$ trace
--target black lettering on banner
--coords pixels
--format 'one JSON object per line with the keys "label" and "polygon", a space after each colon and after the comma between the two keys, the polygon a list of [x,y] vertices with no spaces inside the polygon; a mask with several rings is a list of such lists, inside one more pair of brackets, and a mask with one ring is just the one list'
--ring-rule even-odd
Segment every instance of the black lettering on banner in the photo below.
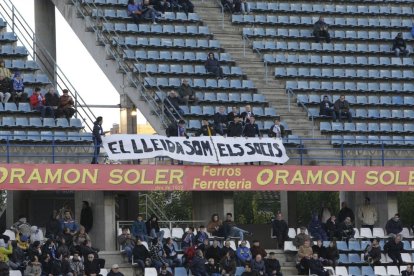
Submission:
{"label": "black lettering on banner", "polygon": [[225,152],[226,148],[225,150],[226,145],[221,143],[218,143],[217,145],[218,151],[219,149],[220,156],[230,156]]}
{"label": "black lettering on banner", "polygon": [[186,140],[182,143],[189,148],[190,148],[190,151],[186,151],[186,154],[191,155],[195,154],[194,153],[194,149],[193,146],[192,146],[190,141],[188,140]]}
{"label": "black lettering on banner", "polygon": [[270,156],[270,154],[266,152],[265,144],[266,145],[268,144],[266,143],[260,143],[261,150],[263,155],[266,156]]}
{"label": "black lettering on banner", "polygon": [[245,153],[248,155],[253,155],[255,154],[255,150],[253,146],[252,147],[251,143],[245,143],[245,146],[250,149],[250,150]]}
{"label": "black lettering on banner", "polygon": [[153,147],[155,151],[159,151],[163,149],[161,147],[160,149],[158,142],[159,144],[159,140],[157,139],[150,139],[150,140],[152,143]]}
{"label": "black lettering on banner", "polygon": [[143,146],[143,151],[146,152],[152,152],[153,150],[153,149],[148,147],[146,143],[145,139],[141,139],[141,142]]}
{"label": "black lettering on banner", "polygon": [[108,147],[112,154],[119,154],[120,152],[115,149],[117,148],[113,148],[115,147],[113,146],[117,144],[117,142],[110,142],[109,144],[108,142]]}
{"label": "black lettering on banner", "polygon": [[127,151],[124,149],[124,145],[122,140],[120,140],[119,143],[120,149],[122,153],[130,153],[130,151]]}
{"label": "black lettering on banner", "polygon": [[204,156],[209,156],[207,155],[212,156],[213,154],[213,153],[210,142],[208,141],[201,141],[201,148],[202,146]]}
{"label": "black lettering on banner", "polygon": [[185,153],[181,144],[179,143],[181,142],[176,142],[176,153],[178,154],[182,154],[184,155]]}
{"label": "black lettering on banner", "polygon": [[262,154],[261,148],[259,143],[253,143],[255,149],[257,154]]}
{"label": "black lettering on banner", "polygon": [[272,148],[272,144],[271,143],[267,143],[267,145],[269,152],[270,155],[268,156],[274,156],[273,149]]}
{"label": "black lettering on banner", "polygon": [[167,140],[166,142],[167,144],[168,150],[169,152],[174,153],[175,151],[175,144],[172,142]]}
{"label": "black lettering on banner", "polygon": [[277,152],[275,156],[278,157],[282,157],[283,153],[282,155],[282,151],[279,147],[279,144],[277,143],[273,143],[273,147],[275,148]]}
{"label": "black lettering on banner", "polygon": [[164,139],[160,139],[162,145],[164,150],[167,150],[167,146],[165,140]]}
{"label": "black lettering on banner", "polygon": [[135,153],[143,153],[143,150],[142,149],[138,149],[136,142],[136,141],[135,139],[131,139],[131,142],[134,154]]}
{"label": "black lettering on banner", "polygon": [[203,155],[202,147],[201,146],[199,141],[192,141],[193,146],[195,150],[196,155]]}
{"label": "black lettering on banner", "polygon": [[239,144],[234,144],[234,148],[239,149],[239,153],[237,154],[236,152],[235,156],[244,156],[244,151],[243,147]]}

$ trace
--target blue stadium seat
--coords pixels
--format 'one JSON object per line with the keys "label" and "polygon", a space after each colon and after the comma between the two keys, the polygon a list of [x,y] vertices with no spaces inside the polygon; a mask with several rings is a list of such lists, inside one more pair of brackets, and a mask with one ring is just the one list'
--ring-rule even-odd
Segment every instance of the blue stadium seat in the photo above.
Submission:
{"label": "blue stadium seat", "polygon": [[2,126],[7,127],[11,127],[15,126],[15,118],[13,117],[3,117],[2,120]]}
{"label": "blue stadium seat", "polygon": [[332,130],[332,128],[331,123],[327,122],[320,122],[320,131],[323,132],[331,132]]}
{"label": "blue stadium seat", "polygon": [[28,118],[26,117],[17,117],[15,120],[15,126],[22,127],[28,127],[29,125]]}
{"label": "blue stadium seat", "polygon": [[228,100],[233,103],[239,103],[240,101],[240,93],[229,93],[228,96]]}
{"label": "blue stadium seat", "polygon": [[70,127],[77,128],[83,128],[81,120],[78,118],[71,118],[70,121]]}
{"label": "blue stadium seat", "polygon": [[43,124],[42,124],[44,128],[52,128],[56,127],[55,119],[53,118],[44,118],[43,120]]}
{"label": "blue stadium seat", "polygon": [[405,114],[404,114],[402,110],[392,110],[391,113],[391,117],[397,119],[403,119]]}
{"label": "blue stadium seat", "polygon": [[350,264],[347,254],[339,254],[339,256],[338,263],[341,264]]}
{"label": "blue stadium seat", "polygon": [[9,112],[17,112],[18,110],[16,104],[12,102],[6,102],[4,105],[4,111]]}
{"label": "blue stadium seat", "polygon": [[379,128],[380,132],[390,133],[392,131],[391,124],[389,123],[380,123]]}
{"label": "blue stadium seat", "polygon": [[41,140],[44,141],[52,141],[53,139],[53,135],[52,131],[42,131],[40,132],[41,138]]}

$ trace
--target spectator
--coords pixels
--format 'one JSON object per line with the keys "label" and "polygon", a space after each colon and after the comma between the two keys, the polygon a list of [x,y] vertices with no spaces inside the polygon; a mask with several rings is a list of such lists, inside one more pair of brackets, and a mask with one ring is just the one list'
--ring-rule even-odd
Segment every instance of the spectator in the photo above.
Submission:
{"label": "spectator", "polygon": [[236,227],[236,225],[234,221],[232,221],[232,213],[227,213],[226,215],[226,219],[223,223],[225,238],[230,237],[238,237],[241,239],[239,240],[244,240],[244,234],[252,235],[253,234],[249,232],[238,227]]}
{"label": "spectator", "polygon": [[300,233],[296,235],[293,241],[293,245],[297,247],[298,248],[303,245],[306,240],[312,241],[311,240],[310,235],[306,234],[306,227],[300,227]]}
{"label": "spectator", "polygon": [[31,258],[27,265],[25,270],[24,273],[25,276],[41,276],[42,271],[42,267],[40,262],[39,261],[37,256],[33,256],[35,257]]}
{"label": "spectator", "polygon": [[268,276],[283,276],[281,269],[280,262],[276,259],[276,255],[274,252],[270,252],[269,255],[269,256],[265,261],[266,272]]}
{"label": "spectator", "polygon": [[234,0],[234,12],[237,13],[247,14],[250,13],[250,4],[246,1],[248,0]]}
{"label": "spectator", "polygon": [[198,104],[198,100],[193,89],[189,84],[187,79],[183,79],[182,82],[182,83],[178,90],[178,94],[180,99],[188,106],[189,104],[189,102],[193,102],[195,106],[196,105]]}
{"label": "spectator", "polygon": [[82,201],[82,206],[80,219],[80,223],[83,227],[84,226],[86,233],[90,233],[88,232],[92,229],[93,223],[93,212],[88,201]]}
{"label": "spectator", "polygon": [[61,271],[63,276],[73,276],[73,270],[71,269],[69,255],[60,255],[59,259],[58,259],[61,263]]}
{"label": "spectator", "polygon": [[225,107],[220,105],[219,110],[214,116],[214,128],[217,134],[223,135],[228,132],[227,131],[228,116],[227,115],[225,112]]}
{"label": "spectator", "polygon": [[62,237],[60,240],[59,245],[57,249],[57,255],[60,256],[70,256],[71,254],[69,247],[66,244],[66,242],[64,238]]}
{"label": "spectator", "polygon": [[272,222],[272,236],[276,237],[276,248],[281,249],[285,248],[284,247],[284,242],[289,239],[288,238],[288,234],[289,228],[285,220],[283,220],[282,213],[278,212],[280,213],[277,213],[276,217]]}
{"label": "spectator", "polygon": [[167,266],[165,265],[163,265],[160,270],[158,274],[159,276],[163,275],[162,276],[166,275],[164,276],[173,276],[173,274],[169,271],[167,270]]}
{"label": "spectator", "polygon": [[194,233],[194,229],[193,227],[189,227],[188,229],[183,235],[181,240],[182,240],[181,246],[183,250],[184,250],[189,247],[192,247],[194,243],[195,237]]}
{"label": "spectator", "polygon": [[129,229],[127,226],[123,226],[125,227],[122,227],[122,231],[121,235],[118,236],[118,244],[122,247],[120,248],[124,251],[128,258],[128,261],[131,262],[132,260],[132,252],[135,245],[135,243],[136,239],[133,237],[129,231]]}
{"label": "spectator", "polygon": [[258,271],[252,271],[251,265],[248,263],[247,262],[244,266],[244,272],[240,275],[243,276],[257,276],[260,275],[256,272]]}
{"label": "spectator", "polygon": [[171,3],[169,1],[165,0],[151,0],[151,5],[153,5],[154,9],[159,12],[164,13],[168,10],[171,9]]}
{"label": "spectator", "polygon": [[49,220],[46,225],[46,238],[53,238],[51,239],[57,238],[62,231],[60,221],[59,223],[58,215],[56,210],[53,210],[52,214]]}
{"label": "spectator", "polygon": [[261,258],[266,258],[267,254],[264,248],[260,246],[260,242],[258,240],[254,240],[253,243],[253,244],[250,250],[253,258],[254,258],[259,254],[263,257]]}
{"label": "spectator", "polygon": [[177,94],[174,90],[171,90],[167,95],[167,96],[164,100],[164,106],[165,114],[170,117],[177,116],[182,116],[184,115],[184,111],[180,108],[180,99]]}
{"label": "spectator", "polygon": [[343,240],[349,241],[349,239],[354,238],[355,232],[353,225],[349,216],[338,226],[339,237]]}
{"label": "spectator", "polygon": [[322,263],[320,259],[319,258],[317,253],[313,253],[312,257],[309,262],[310,274],[320,276],[325,276],[332,275],[324,268]]}
{"label": "spectator", "polygon": [[196,136],[215,136],[216,134],[214,129],[212,125],[211,126],[207,119],[203,119],[202,122],[201,128],[196,132]]}
{"label": "spectator", "polygon": [[152,263],[156,268],[158,271],[161,267],[161,266],[169,264],[168,263],[168,261],[166,259],[166,255],[161,244],[158,240],[157,238],[154,238],[151,243],[150,249],[149,252]]}
{"label": "spectator", "polygon": [[190,268],[192,275],[197,276],[205,276],[206,274],[206,268],[205,266],[206,260],[203,255],[203,252],[200,250],[196,250],[195,255],[190,264]]}
{"label": "spectator", "polygon": [[239,246],[237,247],[236,251],[236,255],[240,263],[243,264],[252,260],[252,255],[250,249],[245,245],[247,244],[245,240],[241,240],[241,242]]}
{"label": "spectator", "polygon": [[266,275],[266,268],[265,263],[260,254],[259,254],[254,258],[253,258],[251,262],[251,266],[252,270],[258,272],[259,275]]}
{"label": "spectator", "polygon": [[402,235],[398,234],[394,237],[396,238],[391,238],[384,246],[384,252],[388,254],[388,255],[392,260],[393,265],[399,265],[397,266],[403,265],[401,254],[403,250]]}
{"label": "spectator", "polygon": [[353,223],[354,221],[355,223],[355,217],[353,212],[352,209],[348,208],[346,202],[342,202],[341,205],[341,209],[338,214],[338,223],[342,223],[345,219],[347,217],[349,217]]}
{"label": "spectator", "polygon": [[40,112],[41,113],[41,117],[44,118],[46,114],[50,114],[51,117],[54,117],[54,109],[49,106],[45,106],[46,102],[46,101],[42,94],[40,93],[41,89],[37,87],[36,87],[33,92],[32,96],[30,98],[30,102],[32,109]]}
{"label": "spectator", "polygon": [[36,226],[31,226],[30,230],[31,230],[30,238],[30,242],[32,243],[36,241],[43,242],[44,240],[44,238],[43,231]]}
{"label": "spectator", "polygon": [[147,228],[145,222],[144,223],[142,215],[138,215],[137,218],[138,219],[134,221],[132,227],[132,234],[135,238],[140,240],[143,241],[147,241],[147,235],[148,237]]}
{"label": "spectator", "polygon": [[205,257],[208,259],[213,258],[217,264],[218,263],[219,263],[222,256],[221,248],[219,246],[219,242],[218,240],[214,240],[212,246],[208,247],[207,251],[206,249]]}
{"label": "spectator", "polygon": [[167,137],[184,137],[188,138],[189,137],[186,132],[186,123],[184,120],[180,120],[179,119],[178,124],[172,124],[167,128],[166,133]]}
{"label": "spectator", "polygon": [[214,55],[214,53],[210,52],[205,63],[205,67],[206,71],[215,75],[217,79],[219,79],[223,78],[224,75],[223,74],[222,68],[221,68],[219,60],[216,59]]}
{"label": "spectator", "polygon": [[94,123],[93,132],[92,132],[94,147],[94,153],[93,158],[91,164],[99,164],[98,161],[99,156],[100,152],[100,148],[102,144],[102,140],[101,136],[105,135],[104,134],[102,127],[103,119],[100,115],[99,117],[97,117],[95,122]]}
{"label": "spectator", "polygon": [[241,137],[243,133],[243,127],[242,118],[238,115],[237,114],[234,118],[234,121],[230,121],[229,126],[228,124],[227,135],[229,137]]}
{"label": "spectator", "polygon": [[0,73],[0,103],[4,103],[8,102],[11,97],[12,88],[10,80],[6,78],[2,75]]}
{"label": "spectator", "polygon": [[365,200],[364,205],[359,208],[358,213],[358,217],[361,221],[362,223],[361,227],[364,228],[370,228],[372,232],[375,223],[378,219],[377,212],[376,208],[370,204],[370,198],[365,196]]}
{"label": "spectator", "polygon": [[401,56],[399,55],[401,54],[405,55],[407,58],[409,55],[409,51],[407,48],[406,42],[405,41],[402,36],[402,34],[400,31],[396,36],[393,41],[393,45],[392,49],[397,57]]}
{"label": "spectator", "polygon": [[261,136],[258,125],[255,122],[255,118],[252,116],[246,123],[243,129],[243,136],[246,137],[261,137]]}
{"label": "spectator", "polygon": [[69,249],[72,249],[73,247],[73,234],[71,233],[69,228],[65,227],[65,229],[64,227],[61,235],[61,238],[65,239],[65,242]]}
{"label": "spectator", "polygon": [[332,117],[333,121],[336,121],[336,115],[334,107],[334,105],[329,99],[327,95],[326,94],[323,98],[323,99],[320,104],[320,108],[319,115],[323,116],[327,116]]}
{"label": "spectator", "polygon": [[12,96],[13,100],[16,104],[20,102],[27,102],[28,95],[24,91],[24,85],[22,77],[20,72],[16,72],[12,80],[12,84],[13,92]]}
{"label": "spectator", "polygon": [[67,210],[67,211],[64,212],[64,217],[65,218],[61,219],[61,229],[67,228],[68,229],[73,236],[78,230],[78,225],[74,219],[72,219],[72,217],[71,212]]}
{"label": "spectator", "polygon": [[84,226],[80,225],[77,232],[75,233],[73,237],[73,241],[75,245],[80,245],[84,243],[86,241],[91,241],[91,240],[88,234],[86,233],[85,228]]}
{"label": "spectator", "polygon": [[203,245],[205,240],[208,240],[208,234],[206,233],[206,229],[204,225],[200,225],[199,229],[195,237],[195,243],[198,247],[199,246]]}
{"label": "spectator", "polygon": [[326,42],[326,43],[330,43],[330,35],[328,29],[328,24],[326,23],[325,22],[323,17],[321,16],[317,22],[315,22],[313,30],[313,34],[315,37],[315,42],[318,43],[320,42],[320,38],[325,38]]}
{"label": "spectator", "polygon": [[91,253],[87,255],[87,258],[84,263],[84,274],[87,276],[98,276],[98,275],[100,272],[100,267],[98,259],[96,259],[94,254],[92,253]]}
{"label": "spectator", "polygon": [[348,122],[352,122],[352,114],[350,113],[349,106],[349,102],[345,100],[345,96],[343,95],[341,95],[339,99],[335,102],[334,107],[336,114],[336,119],[339,120],[340,120],[345,117],[346,119],[347,117]]}
{"label": "spectator", "polygon": [[211,259],[208,259],[208,263],[206,265],[206,269],[207,275],[212,276],[221,276],[219,264],[218,262],[217,264],[213,258],[209,258]]}
{"label": "spectator", "polygon": [[181,261],[178,257],[178,254],[174,245],[174,243],[173,239],[169,237],[170,238],[167,238],[163,248],[166,255],[166,259],[170,267],[181,266]]}
{"label": "spectator", "polygon": [[254,113],[252,112],[251,107],[250,105],[246,105],[245,107],[245,111],[241,113],[241,118],[242,116],[243,122],[244,124],[248,122],[250,119],[250,117],[254,117]]}
{"label": "spectator", "polygon": [[223,5],[224,9],[230,12],[230,13],[234,13],[235,11],[234,7],[233,0],[221,0],[221,4]]}
{"label": "spectator", "polygon": [[270,127],[268,136],[271,137],[279,138],[283,138],[285,135],[285,130],[283,125],[281,124],[279,119],[275,119],[274,122],[274,124]]}
{"label": "spectator", "polygon": [[52,85],[48,90],[48,91],[45,95],[45,105],[53,110],[53,114],[57,114],[57,110],[59,103],[59,97],[56,93],[56,91],[54,87]]}
{"label": "spectator", "polygon": [[[30,259],[36,256],[39,258],[42,256],[42,252],[41,245],[40,241],[36,241],[30,245],[27,251],[27,255],[28,255]],[[24,255],[24,251],[21,248],[17,246],[16,250],[13,251],[19,250],[23,252]]]}
{"label": "spectator", "polygon": [[207,226],[207,231],[214,237],[224,237],[224,233],[223,224],[221,220],[219,218],[218,214],[213,214],[210,221]]}
{"label": "spectator", "polygon": [[145,263],[146,259],[150,257],[149,251],[147,249],[142,243],[141,239],[139,238],[137,238],[136,244],[133,249],[132,253],[133,259],[134,262],[138,264],[138,268],[139,266],[143,271],[145,268]]}
{"label": "spectator", "polygon": [[235,275],[236,267],[236,262],[235,257],[233,252],[229,251],[228,251],[226,255],[224,255],[220,262],[221,268],[221,274],[224,275]]}
{"label": "spectator", "polygon": [[388,235],[396,235],[402,232],[403,228],[402,223],[400,219],[400,215],[397,213],[396,213],[393,218],[390,219],[386,224],[385,228]]}
{"label": "spectator", "polygon": [[364,250],[364,259],[370,266],[374,266],[381,265],[381,248],[379,244],[379,239],[377,238],[373,239],[371,239],[371,244],[367,245],[367,246]]}
{"label": "spectator", "polygon": [[[19,247],[17,246],[17,242],[15,241],[13,241],[11,242],[12,246],[12,254],[10,255],[8,265],[13,269],[19,269],[23,267],[24,267],[24,263],[26,259],[26,255],[24,251]],[[40,246],[40,242],[38,242],[39,244]],[[29,256],[31,255],[29,254],[28,254]]]}
{"label": "spectator", "polygon": [[160,230],[160,228],[158,224],[158,217],[154,214],[153,213],[149,219],[148,219],[146,223],[147,233],[153,238],[158,238],[158,240],[162,241],[164,236],[164,231],[162,230]]}
{"label": "spectator", "polygon": [[309,261],[311,258],[313,254],[312,247],[310,246],[311,240],[307,238],[299,248],[297,256],[297,263],[298,273],[301,274],[305,273],[308,274],[309,270]]}
{"label": "spectator", "polygon": [[[42,258],[40,259],[42,268],[42,275],[50,275],[52,274],[52,270],[53,260],[49,254],[43,254]],[[83,274],[86,275],[86,274],[87,273]]]}
{"label": "spectator", "polygon": [[326,263],[327,255],[327,248],[323,245],[323,241],[320,239],[318,239],[316,244],[313,245],[312,248],[313,253],[316,254],[314,253],[318,254],[319,258],[324,265]]}
{"label": "spectator", "polygon": [[330,240],[331,240],[336,237],[337,237],[337,231],[338,229],[336,220],[336,216],[331,216],[327,221],[325,225],[327,235],[329,239]]}
{"label": "spectator", "polygon": [[184,12],[188,15],[188,13],[193,13],[194,11],[194,7],[193,3],[189,0],[178,0],[179,5],[181,6]]}
{"label": "spectator", "polygon": [[25,235],[21,233],[17,233],[19,234],[16,234],[16,238],[17,244],[22,250],[27,251],[30,245],[29,242],[29,236]]}
{"label": "spectator", "polygon": [[60,96],[58,105],[57,116],[58,117],[64,116],[65,117],[69,120],[75,113],[74,104],[74,102],[67,89],[62,89],[63,95]]}
{"label": "spectator", "polygon": [[119,271],[119,265],[117,264],[113,264],[110,271],[107,275],[108,276],[124,276],[124,274]]}
{"label": "spectator", "polygon": [[222,249],[222,256],[225,256],[229,251],[233,252],[233,257],[235,253],[235,252],[231,247],[230,241],[228,240],[227,239],[224,243],[224,245]]}
{"label": "spectator", "polygon": [[413,269],[412,264],[407,264],[406,267],[406,269],[402,271],[401,272],[402,276],[414,276],[414,273]]}
{"label": "spectator", "polygon": [[322,224],[317,215],[313,215],[312,219],[308,227],[309,233],[311,236],[317,240],[319,240],[319,239],[323,241],[327,240],[327,236],[325,231],[323,228]]}
{"label": "spectator", "polygon": [[41,251],[44,255],[45,253],[49,255],[52,259],[53,260],[57,258],[57,250],[56,245],[54,240],[50,239],[48,239],[43,245],[41,249]]}
{"label": "spectator", "polygon": [[4,60],[0,60],[0,77],[4,77],[2,78],[9,80],[9,82],[12,77],[11,71],[6,67],[5,68],[5,64]]}
{"label": "spectator", "polygon": [[327,265],[335,267],[338,263],[339,255],[339,251],[337,247],[337,244],[335,239],[334,239],[330,241],[329,245],[326,250],[326,261]]}
{"label": "spectator", "polygon": [[13,241],[9,240],[8,239],[7,244],[4,239],[0,239],[0,259],[7,263],[9,263],[9,255],[11,255],[13,251],[12,242]]}
{"label": "spectator", "polygon": [[134,0],[129,0],[127,8],[128,14],[134,21],[137,25],[143,20],[148,20],[148,19],[152,20],[152,24],[157,24],[156,20],[158,16],[158,13],[153,8],[149,6],[149,2],[148,0],[144,0],[143,4],[136,4]]}
{"label": "spectator", "polygon": [[234,121],[234,119],[235,117],[240,115],[239,109],[238,108],[234,106],[233,108],[232,106],[232,111],[228,113],[227,117],[227,121],[230,122]]}
{"label": "spectator", "polygon": [[331,212],[329,208],[322,203],[321,211],[320,212],[319,216],[322,223],[323,224],[325,225],[327,221],[331,216]]}

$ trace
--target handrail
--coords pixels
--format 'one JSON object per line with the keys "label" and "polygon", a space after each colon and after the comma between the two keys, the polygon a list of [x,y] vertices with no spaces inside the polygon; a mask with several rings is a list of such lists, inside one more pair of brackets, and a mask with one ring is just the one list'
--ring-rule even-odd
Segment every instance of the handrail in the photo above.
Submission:
{"label": "handrail", "polygon": [[221,22],[221,26],[224,31],[224,23],[225,13],[225,9],[220,0],[216,0],[216,1],[221,9],[221,17],[222,15]]}
{"label": "handrail", "polygon": [[[167,216],[166,215],[153,200],[153,199],[146,194],[139,194],[139,200],[141,200],[141,198],[144,198],[145,202],[146,211],[146,215],[148,218],[148,206],[151,210],[151,213],[154,214],[156,213],[158,217],[162,220],[168,220]],[[151,204],[151,206],[148,205]]]}
{"label": "handrail", "polygon": [[[313,114],[310,113],[308,108],[302,102],[298,102],[298,103],[306,112],[308,114],[306,115],[311,117],[312,125],[312,138],[316,137],[315,136],[315,122]],[[286,92],[288,95],[288,110],[290,113],[291,109],[291,96],[296,97],[298,96],[293,92],[294,91],[290,88],[288,88],[287,87]]]}
{"label": "handrail", "polygon": [[[43,64],[49,76],[54,76],[58,79],[55,80],[54,86],[58,86],[62,90],[67,88],[69,92],[74,99],[75,107],[76,111],[75,116],[77,118],[78,114],[91,132],[93,128],[93,122],[95,121],[96,117],[92,111],[85,102],[82,97],[58,65],[56,61],[48,51],[42,42],[38,39],[30,26],[18,10],[10,0],[3,0],[4,6],[1,2],[0,6],[5,14],[0,11],[0,15],[4,18],[10,18],[6,21],[17,37],[19,42],[29,50],[29,54],[33,60]],[[48,58],[44,59],[36,53],[42,53]],[[50,73],[49,67],[53,67],[54,71]]]}

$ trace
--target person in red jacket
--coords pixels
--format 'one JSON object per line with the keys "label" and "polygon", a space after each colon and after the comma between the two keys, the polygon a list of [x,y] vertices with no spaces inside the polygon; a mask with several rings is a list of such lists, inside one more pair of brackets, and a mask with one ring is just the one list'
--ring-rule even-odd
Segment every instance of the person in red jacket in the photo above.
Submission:
{"label": "person in red jacket", "polygon": [[33,110],[36,110],[40,112],[41,113],[41,117],[44,118],[47,111],[54,119],[54,111],[51,107],[47,106],[45,106],[45,100],[44,96],[40,93],[41,89],[37,87],[36,87],[33,92],[32,96],[30,98],[30,104]]}

